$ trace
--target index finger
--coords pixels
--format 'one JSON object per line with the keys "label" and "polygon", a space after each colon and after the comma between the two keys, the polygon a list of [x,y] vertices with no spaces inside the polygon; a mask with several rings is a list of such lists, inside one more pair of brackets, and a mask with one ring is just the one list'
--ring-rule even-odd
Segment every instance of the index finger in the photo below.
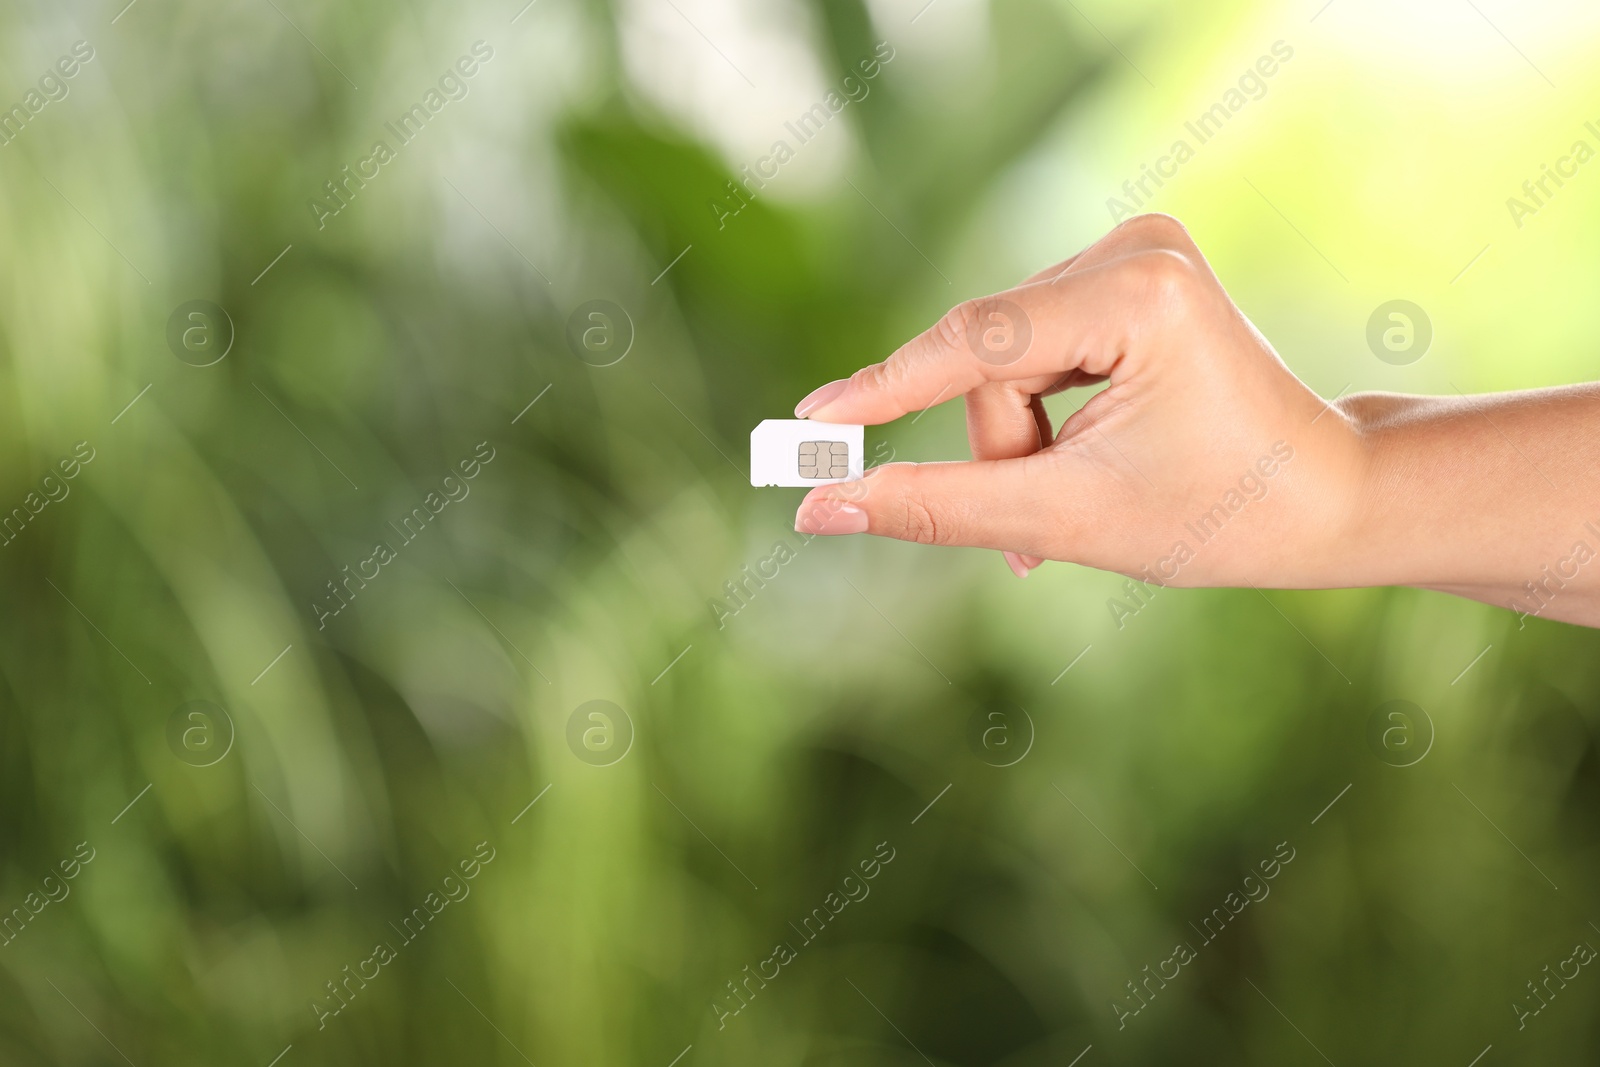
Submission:
{"label": "index finger", "polygon": [[1125,262],[1112,262],[959,304],[923,333],[902,346],[886,360],[817,389],[796,407],[797,416],[842,423],[881,424],[965,393],[986,382],[1054,376],[1079,368],[1092,374],[1109,376],[1121,347],[1123,327],[1132,296]]}

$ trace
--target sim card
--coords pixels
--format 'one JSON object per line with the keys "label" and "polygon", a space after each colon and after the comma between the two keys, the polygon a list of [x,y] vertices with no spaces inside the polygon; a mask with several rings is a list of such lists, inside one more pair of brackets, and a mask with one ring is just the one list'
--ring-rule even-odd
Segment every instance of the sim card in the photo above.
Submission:
{"label": "sim card", "polygon": [[801,419],[769,419],[760,423],[751,433],[751,485],[758,486],[803,487],[861,479],[864,466],[864,427],[860,425],[838,424]]}

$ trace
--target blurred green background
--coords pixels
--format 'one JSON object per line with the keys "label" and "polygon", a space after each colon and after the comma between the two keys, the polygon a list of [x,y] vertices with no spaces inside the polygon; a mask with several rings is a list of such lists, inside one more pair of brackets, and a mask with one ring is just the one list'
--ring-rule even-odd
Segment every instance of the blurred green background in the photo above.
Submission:
{"label": "blurred green background", "polygon": [[[0,149],[0,503],[15,520],[0,544],[0,1062],[7,1064],[1056,1064],[1593,1064],[1600,1053],[1600,976],[1574,947],[1600,944],[1598,636],[1423,592],[1160,591],[1118,626],[1124,579],[1055,563],[1018,583],[996,554],[791,534],[798,492],[748,486],[746,434],[822,382],[879,359],[960,299],[1000,289],[1094,241],[1114,220],[1109,203],[1280,42],[1293,53],[1143,206],[1182,217],[1236,300],[1319,392],[1506,390],[1594,377],[1599,169],[1584,166],[1519,226],[1505,203],[1600,122],[1599,15],[1585,5],[1348,0],[1190,5],[1089,0],[406,0],[30,1],[0,11],[0,106],[22,106]],[[875,460],[965,457],[959,404],[867,432]],[[1424,357],[1395,367],[1367,348],[1367,317],[1393,298],[1422,306],[1434,332]],[[823,103],[803,145],[788,125]],[[420,134],[390,130],[418,103]]]}

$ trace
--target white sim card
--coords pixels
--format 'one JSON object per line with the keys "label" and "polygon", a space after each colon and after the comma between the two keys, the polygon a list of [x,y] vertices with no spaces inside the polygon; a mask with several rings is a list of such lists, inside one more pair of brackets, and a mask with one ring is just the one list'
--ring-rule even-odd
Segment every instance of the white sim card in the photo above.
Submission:
{"label": "white sim card", "polygon": [[864,427],[860,425],[838,424],[801,419],[770,419],[762,421],[751,433],[751,484],[758,487],[769,486],[802,487],[856,480],[864,476]]}

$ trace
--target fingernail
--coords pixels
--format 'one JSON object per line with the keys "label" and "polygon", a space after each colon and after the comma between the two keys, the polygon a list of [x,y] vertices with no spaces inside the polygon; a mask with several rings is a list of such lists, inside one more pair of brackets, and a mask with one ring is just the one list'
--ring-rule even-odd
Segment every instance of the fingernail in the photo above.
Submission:
{"label": "fingernail", "polygon": [[1044,562],[1044,558],[1027,555],[1022,555],[1020,557],[1025,566],[1030,570],[1038,568]]}
{"label": "fingernail", "polygon": [[1020,578],[1026,578],[1031,568],[1023,562],[1024,557],[1010,551],[1004,551],[1003,556],[1013,573]]}
{"label": "fingernail", "polygon": [[837,535],[866,533],[868,528],[868,517],[865,511],[854,505],[829,498],[803,501],[795,517],[795,528],[797,532],[820,535]]}
{"label": "fingernail", "polygon": [[795,408],[795,416],[802,418],[807,417],[810,413],[836,398],[848,386],[849,379],[842,379],[827,384],[815,390],[803,399]]}

